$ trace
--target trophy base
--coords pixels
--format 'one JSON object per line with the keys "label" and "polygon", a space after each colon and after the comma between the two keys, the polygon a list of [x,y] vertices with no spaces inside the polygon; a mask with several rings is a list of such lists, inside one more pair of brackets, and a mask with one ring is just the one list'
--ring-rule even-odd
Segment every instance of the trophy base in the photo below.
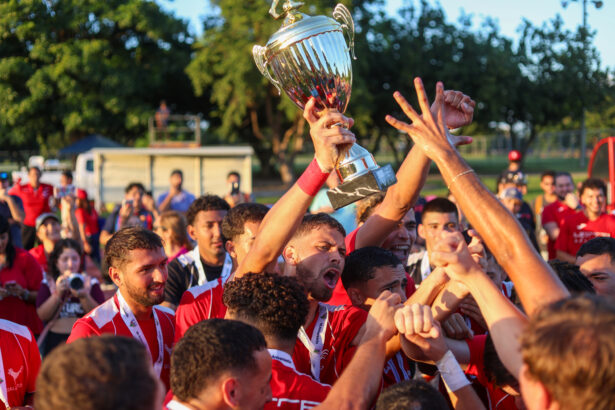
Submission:
{"label": "trophy base", "polygon": [[387,164],[386,166],[379,167],[353,179],[345,182],[334,188],[328,190],[327,195],[334,209],[338,209],[369,196],[383,191],[397,182],[395,174],[391,165]]}

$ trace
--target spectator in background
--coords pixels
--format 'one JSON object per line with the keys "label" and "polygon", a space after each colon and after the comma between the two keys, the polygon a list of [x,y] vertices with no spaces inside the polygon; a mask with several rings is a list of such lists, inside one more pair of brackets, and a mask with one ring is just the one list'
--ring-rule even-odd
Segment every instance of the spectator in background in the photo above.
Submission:
{"label": "spectator in background", "polygon": [[543,227],[542,220],[542,213],[545,207],[557,200],[557,196],[555,193],[555,171],[549,170],[541,174],[540,186],[543,192],[543,194],[535,198],[532,203],[532,207],[536,220],[536,236],[540,249],[541,253],[545,259],[548,258],[547,249],[547,245],[549,238]]}
{"label": "spectator in background", "polygon": [[38,342],[43,347],[41,352],[44,357],[53,349],[66,341],[76,320],[105,301],[104,295],[100,287],[98,280],[84,273],[84,256],[78,241],[71,239],[62,239],[56,243],[49,257],[47,272],[39,290],[36,303],[38,316],[47,324],[48,333],[43,332]]}
{"label": "spectator in background", "polygon": [[529,222],[527,218],[523,218],[520,212],[524,203],[521,191],[516,188],[506,188],[497,196],[503,204],[518,220],[536,249],[539,250],[534,231],[534,227]]}
{"label": "spectator in background", "polygon": [[41,267],[27,251],[14,247],[10,239],[10,231],[8,222],[5,218],[0,216],[0,318],[8,320],[26,326],[37,336],[43,329],[42,323],[36,313],[35,303],[43,276]]}
{"label": "spectator in background", "polygon": [[71,171],[69,170],[63,170],[60,176],[60,187],[64,188],[73,185],[73,175]]}
{"label": "spectator in background", "polygon": [[[498,182],[498,195],[508,188],[517,188],[523,196],[527,194],[527,175],[520,171],[506,173]],[[522,200],[521,208],[517,213],[517,218],[523,221],[524,225],[530,226],[534,231],[536,228],[536,223],[532,209],[526,201]]]}
{"label": "spectator in background", "polygon": [[17,196],[21,199],[24,207],[25,215],[22,227],[22,242],[25,249],[30,250],[34,245],[36,235],[36,231],[35,227],[38,216],[44,213],[51,211],[50,204],[53,199],[54,191],[52,186],[40,182],[41,172],[38,167],[30,167],[28,173],[29,183],[20,185],[19,181],[10,189],[9,194]]}
{"label": "spectator in background", "polygon": [[55,245],[61,238],[61,226],[59,218],[53,213],[44,213],[37,218],[36,223],[36,236],[38,245],[30,250],[29,252],[36,260],[43,269],[46,269],[49,256],[53,250]]}
{"label": "spectator in background", "polygon": [[145,190],[141,183],[131,182],[125,189],[125,194],[124,199],[121,204],[116,206],[114,210],[107,219],[100,235],[100,242],[104,247],[114,233],[125,227],[136,226],[140,226],[146,229],[152,229],[154,217],[152,213],[144,208],[142,200]]}
{"label": "spectator in background", "polygon": [[7,219],[10,225],[13,244],[16,247],[23,247],[21,237],[21,223],[23,223],[25,214],[23,208],[22,200],[17,195],[9,195],[8,192],[10,185],[9,174],[6,172],[0,172],[0,215]]}
{"label": "spectator in background", "polygon": [[606,197],[606,184],[600,179],[591,178],[584,181],[580,190],[580,200],[584,208],[572,215],[567,216],[560,228],[560,232],[555,245],[557,253],[557,258],[571,263],[575,263],[575,257],[582,244],[596,237],[615,237],[615,215],[605,213]]}
{"label": "spectator in background", "polygon": [[161,213],[155,222],[153,230],[157,234],[162,238],[165,252],[168,257],[169,262],[186,253],[192,249],[192,245],[188,237],[187,230],[187,224],[184,216],[176,211],[169,210]]}
{"label": "spectator in background", "polygon": [[240,186],[241,180],[240,174],[236,171],[231,171],[227,176],[228,193],[225,195],[224,200],[229,204],[231,208],[241,203],[254,202],[251,194],[242,191]]}
{"label": "spectator in background", "polygon": [[71,344],[59,347],[46,358],[36,382],[37,388],[35,399],[36,410],[117,410],[121,409],[142,410],[160,409],[164,394],[164,388],[154,373],[146,348],[136,340],[119,336],[104,335],[100,337],[78,340]]}
{"label": "spectator in background", "polygon": [[[353,203],[337,210],[334,210],[327,195],[328,188],[325,188],[320,190],[314,198],[309,210],[312,214],[324,212],[330,215],[341,223],[346,232],[351,232],[357,227],[356,220],[356,203]],[[334,171],[329,174],[325,185],[329,188],[336,188],[341,182],[337,173]]]}
{"label": "spectator in background", "polygon": [[566,217],[574,214],[579,207],[579,200],[574,193],[574,185],[572,177],[569,172],[560,172],[555,175],[555,193],[558,199],[550,204],[544,207],[542,215],[542,225],[547,234],[549,239],[547,244],[549,260],[556,258],[555,242],[559,235],[561,226],[562,226]]}
{"label": "spectator in background", "polygon": [[166,100],[161,100],[160,105],[155,115],[156,127],[159,129],[166,129],[168,122],[170,111],[167,106]]}
{"label": "spectator in background", "polygon": [[187,211],[191,203],[195,200],[195,196],[187,191],[183,190],[183,172],[178,169],[172,171],[169,182],[170,184],[170,190],[158,196],[157,205],[158,209],[161,213],[167,210],[172,210],[184,213]]}
{"label": "spectator in background", "polygon": [[88,199],[87,192],[81,189],[77,189],[76,194],[77,198],[75,214],[78,224],[80,237],[83,244],[85,253],[89,255],[92,259],[98,263],[100,263],[100,249],[99,239],[100,231],[98,219],[99,215]]}

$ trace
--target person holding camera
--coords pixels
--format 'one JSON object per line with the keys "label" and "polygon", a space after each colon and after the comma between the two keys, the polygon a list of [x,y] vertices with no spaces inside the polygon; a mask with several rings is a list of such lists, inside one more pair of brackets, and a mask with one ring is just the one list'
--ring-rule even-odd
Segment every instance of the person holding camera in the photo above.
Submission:
{"label": "person holding camera", "polygon": [[143,202],[145,191],[144,187],[141,183],[135,182],[131,182],[125,189],[125,194],[122,203],[116,207],[113,211],[107,218],[104,226],[100,234],[100,244],[105,246],[114,233],[125,227],[140,226],[151,231],[153,227],[154,216],[152,212],[146,209]]}
{"label": "person holding camera", "polygon": [[240,175],[237,171],[231,171],[227,176],[227,185],[229,189],[228,193],[225,195],[224,199],[230,206],[232,208],[237,205],[243,203],[254,202],[251,194],[240,191],[240,184],[241,180]]}
{"label": "person holding camera", "polygon": [[41,285],[36,300],[37,314],[47,324],[39,339],[43,356],[49,353],[52,349],[66,341],[76,320],[105,301],[105,298],[97,279],[83,273],[84,258],[80,244],[72,239],[62,239],[57,242],[49,256],[47,274]]}

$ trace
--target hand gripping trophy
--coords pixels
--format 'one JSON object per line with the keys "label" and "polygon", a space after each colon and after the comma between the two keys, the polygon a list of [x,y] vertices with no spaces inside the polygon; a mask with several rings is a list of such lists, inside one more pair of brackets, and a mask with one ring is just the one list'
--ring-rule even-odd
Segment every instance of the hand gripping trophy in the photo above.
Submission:
{"label": "hand gripping trophy", "polygon": [[[350,99],[352,79],[352,71],[350,53],[354,56],[354,23],[348,9],[340,3],[335,7],[331,18],[326,16],[308,16],[296,10],[304,4],[287,0],[283,7],[282,16],[276,12],[278,0],[274,0],[269,13],[276,19],[284,17],[284,24],[269,40],[266,46],[254,46],[253,54],[257,67],[264,76],[275,85],[279,92],[283,90],[301,110],[312,96],[317,100],[317,107],[335,109],[344,114]],[[335,170],[342,182],[338,187],[329,190],[327,194],[334,208],[338,209],[365,197],[384,190],[396,182],[396,177],[390,164],[379,168],[370,152],[357,144],[353,144],[338,163]],[[344,32],[348,35],[349,45],[345,43]]]}

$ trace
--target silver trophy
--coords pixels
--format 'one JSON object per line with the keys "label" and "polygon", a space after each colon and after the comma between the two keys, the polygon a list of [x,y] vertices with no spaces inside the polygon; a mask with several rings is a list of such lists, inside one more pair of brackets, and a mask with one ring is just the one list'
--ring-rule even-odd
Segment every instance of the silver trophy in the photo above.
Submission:
{"label": "silver trophy", "polygon": [[[351,52],[354,58],[354,22],[348,9],[340,3],[335,7],[331,18],[326,16],[308,16],[297,11],[303,4],[287,0],[283,6],[283,12],[280,16],[276,11],[278,0],[274,0],[269,13],[276,19],[284,17],[284,24],[269,40],[266,46],[253,46],[253,55],[258,69],[279,91],[283,90],[297,106],[303,110],[309,99],[314,96],[320,109],[331,108],[344,113],[350,100],[352,81]],[[342,183],[338,187],[328,190],[328,196],[334,208],[338,209],[365,197],[384,190],[396,182],[395,174],[390,164],[380,168],[371,154],[364,148],[354,143],[336,165],[336,171]],[[345,32],[348,37],[348,46],[344,36]]]}

